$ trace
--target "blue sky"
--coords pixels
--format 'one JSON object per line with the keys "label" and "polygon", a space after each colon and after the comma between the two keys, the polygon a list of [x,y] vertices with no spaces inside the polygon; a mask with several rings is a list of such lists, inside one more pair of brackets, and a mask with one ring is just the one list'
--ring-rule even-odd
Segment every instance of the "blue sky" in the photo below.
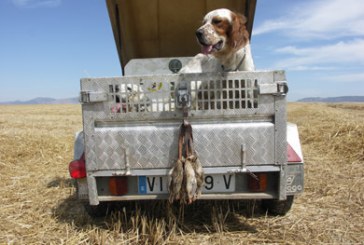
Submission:
{"label": "blue sky", "polygon": [[[86,77],[120,76],[121,71],[104,0],[0,0],[0,101],[26,100],[38,97],[68,98],[79,96],[79,78]],[[290,90],[288,98],[291,102],[304,97],[326,97],[350,95],[364,95],[364,0],[258,0],[252,38],[252,51],[257,69],[286,69]]]}

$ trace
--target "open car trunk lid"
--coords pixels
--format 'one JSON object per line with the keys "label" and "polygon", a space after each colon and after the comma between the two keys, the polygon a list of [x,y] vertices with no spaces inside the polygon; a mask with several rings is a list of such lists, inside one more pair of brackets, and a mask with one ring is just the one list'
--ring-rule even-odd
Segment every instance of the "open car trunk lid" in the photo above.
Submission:
{"label": "open car trunk lid", "polygon": [[200,48],[196,41],[195,34],[195,30],[200,26],[204,15],[212,10],[220,8],[226,8],[244,14],[247,18],[247,30],[251,33],[253,25],[256,4],[256,0],[160,0],[106,0],[110,19],[121,65],[122,71],[130,59],[142,58],[173,57],[193,56],[200,52]]}

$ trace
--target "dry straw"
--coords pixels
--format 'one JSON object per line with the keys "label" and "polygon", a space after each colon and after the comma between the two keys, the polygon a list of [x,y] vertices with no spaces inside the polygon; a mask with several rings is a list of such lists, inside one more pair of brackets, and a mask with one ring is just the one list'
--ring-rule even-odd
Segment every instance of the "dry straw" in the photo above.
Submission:
{"label": "dry straw", "polygon": [[259,206],[259,202],[199,202],[187,207],[170,206],[165,202],[156,202],[151,209],[150,203],[128,203],[128,205],[117,205],[111,215],[104,219],[91,219],[75,197],[75,191],[67,171],[68,163],[72,158],[74,132],[82,128],[80,105],[66,105],[0,106],[0,244],[167,244],[312,244],[323,243],[346,244],[360,244],[364,239],[364,170],[364,104],[310,104],[290,104],[288,114],[289,120],[298,124],[305,158],[305,192],[295,200],[292,210],[285,217],[269,217],[265,213],[253,212],[251,207]]}

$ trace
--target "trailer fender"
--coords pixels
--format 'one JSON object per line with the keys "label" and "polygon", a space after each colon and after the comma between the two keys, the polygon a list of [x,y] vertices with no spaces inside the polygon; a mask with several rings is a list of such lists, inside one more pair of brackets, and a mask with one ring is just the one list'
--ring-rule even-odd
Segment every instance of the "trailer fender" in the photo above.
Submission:
{"label": "trailer fender", "polygon": [[[81,158],[84,153],[85,149],[84,142],[84,135],[83,131],[79,131],[75,134],[74,145],[74,160],[77,160]],[[77,195],[80,200],[88,200],[88,189],[87,178],[81,178],[75,180],[76,189]]]}
{"label": "trailer fender", "polygon": [[286,166],[286,191],[287,195],[295,195],[303,192],[304,186],[304,164],[302,150],[297,125],[292,123],[287,123],[287,136],[288,150],[287,148],[288,156],[288,162]]}
{"label": "trailer fender", "polygon": [[79,131],[75,134],[74,147],[74,160],[80,159],[82,155],[84,152],[85,147],[84,146],[84,135],[83,131]]}

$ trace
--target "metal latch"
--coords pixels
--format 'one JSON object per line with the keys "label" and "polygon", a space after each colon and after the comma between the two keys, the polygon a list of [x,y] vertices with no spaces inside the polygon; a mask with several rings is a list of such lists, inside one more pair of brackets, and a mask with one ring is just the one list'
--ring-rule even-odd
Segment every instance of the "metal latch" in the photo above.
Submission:
{"label": "metal latch", "polygon": [[81,91],[79,101],[82,103],[88,103],[103,102],[108,101],[108,97],[107,93],[102,92],[86,91]]}
{"label": "metal latch", "polygon": [[269,84],[259,84],[259,93],[262,95],[286,95],[288,91],[288,86],[286,81],[277,81],[277,82]]}
{"label": "metal latch", "polygon": [[279,81],[278,83],[277,81],[278,93],[282,95],[286,95],[287,94],[289,89],[288,88],[287,82],[285,81]]}
{"label": "metal latch", "polygon": [[176,107],[179,108],[189,108],[191,105],[191,96],[188,90],[188,87],[186,82],[181,82],[177,91],[176,92]]}

